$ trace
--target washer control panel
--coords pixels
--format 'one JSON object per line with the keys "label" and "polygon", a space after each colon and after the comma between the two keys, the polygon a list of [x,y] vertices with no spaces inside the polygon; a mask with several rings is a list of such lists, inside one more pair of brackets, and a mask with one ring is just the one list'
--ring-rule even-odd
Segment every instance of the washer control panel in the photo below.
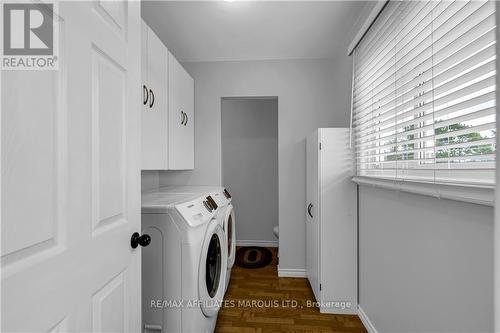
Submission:
{"label": "washer control panel", "polygon": [[221,188],[221,190],[211,193],[211,195],[219,207],[223,207],[227,205],[231,200],[232,199],[228,199],[222,190]]}
{"label": "washer control panel", "polygon": [[175,206],[177,210],[184,218],[190,226],[195,227],[199,225],[207,222],[212,219],[215,213],[211,208],[208,202],[203,199],[203,197],[199,198],[189,202],[179,204]]}

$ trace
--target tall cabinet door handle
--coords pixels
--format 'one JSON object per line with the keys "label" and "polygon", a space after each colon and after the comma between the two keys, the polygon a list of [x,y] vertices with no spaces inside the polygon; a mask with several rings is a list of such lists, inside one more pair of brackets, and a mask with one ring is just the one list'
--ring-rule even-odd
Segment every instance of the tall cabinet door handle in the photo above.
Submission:
{"label": "tall cabinet door handle", "polygon": [[144,84],[143,87],[143,104],[146,105],[148,101],[149,98],[148,89]]}
{"label": "tall cabinet door handle", "polygon": [[313,218],[312,212],[311,211],[313,207],[313,205],[311,202],[308,206],[307,210],[310,217]]}
{"label": "tall cabinet door handle", "polygon": [[181,110],[181,125],[184,125],[185,117],[186,116],[184,112]]}
{"label": "tall cabinet door handle", "polygon": [[186,117],[186,120],[184,124],[186,127],[189,120],[189,118],[188,114],[185,113]]}
{"label": "tall cabinet door handle", "polygon": [[151,98],[149,106],[151,109],[153,106],[155,101],[155,97],[153,92],[150,88],[149,91]]}

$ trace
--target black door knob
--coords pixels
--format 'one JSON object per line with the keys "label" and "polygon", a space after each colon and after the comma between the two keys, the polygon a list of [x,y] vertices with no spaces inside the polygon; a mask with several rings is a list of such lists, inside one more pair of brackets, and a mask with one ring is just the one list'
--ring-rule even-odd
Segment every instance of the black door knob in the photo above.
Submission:
{"label": "black door knob", "polygon": [[138,245],[142,245],[140,246],[145,247],[149,245],[151,241],[151,237],[147,234],[143,234],[142,237],[138,232],[134,232],[131,238],[131,247],[133,248],[137,248]]}

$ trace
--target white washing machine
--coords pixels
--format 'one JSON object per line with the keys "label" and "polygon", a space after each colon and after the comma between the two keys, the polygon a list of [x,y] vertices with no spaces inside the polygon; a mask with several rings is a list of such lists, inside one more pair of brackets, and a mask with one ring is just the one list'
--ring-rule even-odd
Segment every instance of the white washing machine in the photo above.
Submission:
{"label": "white washing machine", "polygon": [[227,270],[227,246],[223,229],[216,217],[216,213],[204,197],[197,194],[187,194],[169,193],[165,191],[151,191],[142,195],[142,232],[151,235],[151,242],[149,246],[142,249],[142,267],[143,331],[149,333],[155,332],[190,333],[210,333],[214,331],[218,312],[222,303],[225,289],[225,277]]}
{"label": "white washing machine", "polygon": [[228,257],[225,285],[225,290],[226,292],[230,281],[231,271],[235,261],[236,249],[236,223],[234,209],[232,203],[232,197],[225,187],[215,186],[164,186],[157,190],[169,193],[181,193],[198,194],[208,198],[208,196],[215,201],[216,204],[217,218],[224,230],[226,238]]}

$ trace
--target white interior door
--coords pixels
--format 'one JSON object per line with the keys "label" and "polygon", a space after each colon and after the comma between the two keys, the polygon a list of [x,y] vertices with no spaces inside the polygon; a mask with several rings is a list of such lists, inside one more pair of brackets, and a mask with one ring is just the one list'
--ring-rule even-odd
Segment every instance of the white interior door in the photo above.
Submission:
{"label": "white interior door", "polygon": [[140,2],[97,2],[61,2],[56,16],[59,21],[60,67],[59,71],[2,71],[2,117],[1,121],[2,159],[1,302],[2,331],[44,332],[105,332],[140,332],[140,250],[130,248],[131,233],[140,230],[140,124],[139,111],[141,98],[140,63]]}
{"label": "white interior door", "polygon": [[307,274],[309,282],[317,300],[320,301],[320,285],[319,264],[320,256],[319,247],[320,249],[319,238],[319,197],[318,171],[319,151],[318,131],[308,137],[306,149],[307,153],[306,170],[306,183],[307,185],[306,196],[306,262]]}

